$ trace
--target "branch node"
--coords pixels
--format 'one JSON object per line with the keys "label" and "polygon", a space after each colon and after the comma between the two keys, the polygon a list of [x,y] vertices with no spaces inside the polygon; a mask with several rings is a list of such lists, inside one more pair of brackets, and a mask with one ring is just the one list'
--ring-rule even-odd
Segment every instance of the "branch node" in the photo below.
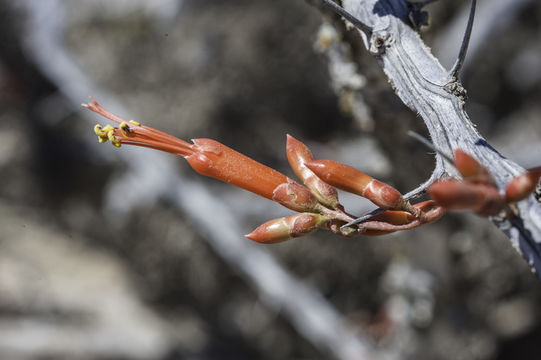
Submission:
{"label": "branch node", "polygon": [[467,91],[463,86],[458,80],[457,78],[451,77],[448,83],[443,86],[443,89],[450,94],[453,95],[458,98],[460,108],[462,109],[467,99]]}
{"label": "branch node", "polygon": [[394,39],[391,34],[386,31],[379,31],[371,35],[370,42],[370,46],[369,50],[372,54],[377,55],[384,55],[386,48],[390,47],[394,43]]}

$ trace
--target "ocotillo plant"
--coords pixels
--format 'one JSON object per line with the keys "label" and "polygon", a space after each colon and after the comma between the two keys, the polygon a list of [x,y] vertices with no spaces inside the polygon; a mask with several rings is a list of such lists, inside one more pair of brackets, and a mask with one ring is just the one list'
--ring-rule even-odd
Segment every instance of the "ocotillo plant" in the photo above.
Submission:
{"label": "ocotillo plant", "polygon": [[[416,31],[424,22],[417,16],[423,6],[433,1],[425,1],[412,4],[404,0],[352,0],[342,1],[344,8],[331,0],[321,0],[358,29],[368,49],[380,62],[400,98],[424,120],[433,142],[442,153],[455,154],[455,166],[446,164],[441,156],[437,156],[436,168],[430,180],[404,196],[394,188],[348,166],[327,160],[314,160],[306,147],[292,138],[288,138],[288,159],[303,185],[213,140],[197,139],[191,144],[150,128],[127,122],[109,113],[94,102],[87,106],[119,123],[119,128],[97,126],[96,131],[101,142],[109,140],[116,146],[123,144],[143,146],[170,152],[184,157],[196,171],[251,191],[296,211],[301,214],[268,222],[249,235],[254,241],[273,242],[303,235],[317,229],[327,229],[344,236],[352,236],[357,234],[376,235],[412,228],[436,220],[446,211],[469,210],[489,218],[506,233],[532,266],[541,272],[541,211],[537,202],[529,196],[539,179],[539,169],[526,172],[518,165],[498,154],[482,137],[471,123],[464,109],[466,99],[464,90],[459,81],[472,30],[476,1],[473,0],[467,27],[457,60],[451,70],[446,72],[422,42]],[[366,197],[381,209],[356,219],[345,211],[338,201],[334,187]],[[426,203],[411,204],[408,200],[428,189],[433,199]]]}
{"label": "ocotillo plant", "polygon": [[[444,208],[431,201],[426,201],[413,205],[406,201],[398,190],[351,167],[334,161],[324,160],[316,161],[307,146],[291,136],[287,136],[286,154],[292,168],[304,185],[298,183],[283,174],[252,159],[214,140],[208,139],[193,139],[191,144],[185,141],[134,121],[128,121],[106,110],[93,99],[83,106],[117,123],[119,127],[95,125],[94,130],[100,144],[109,141],[115,146],[130,145],[146,147],[171,153],[185,158],[191,167],[200,174],[217,179],[244,189],[276,202],[300,214],[268,221],[246,236],[255,241],[265,243],[274,243],[305,235],[319,229],[326,229],[342,236],[352,236],[360,234],[374,236],[387,234],[395,231],[411,229],[436,220],[444,214]],[[356,218],[347,213],[339,201],[336,187],[366,198],[386,210],[357,224],[346,226]]]}
{"label": "ocotillo plant", "polygon": [[[395,231],[411,229],[437,220],[448,210],[470,210],[482,216],[494,216],[500,214],[507,217],[514,216],[510,205],[525,198],[533,191],[541,175],[541,169],[534,169],[512,179],[506,187],[504,195],[500,193],[490,172],[472,157],[461,150],[455,150],[455,165],[462,175],[463,180],[449,179],[440,180],[429,187],[429,193],[433,199],[412,205],[393,187],[349,166],[330,160],[314,160],[312,153],[306,145],[291,136],[287,136],[286,154],[291,167],[304,185],[299,184],[285,175],[246,156],[214,140],[208,139],[192,139],[193,144],[134,121],[127,121],[111,113],[92,99],[90,103],[83,106],[117,123],[119,127],[96,125],[94,129],[100,143],[110,141],[114,146],[129,145],[146,147],[167,152],[184,157],[192,168],[200,174],[217,179],[244,189],[281,204],[299,214],[267,221],[245,237],[263,243],[275,243],[306,235],[318,229],[326,229],[342,236],[367,235],[374,236],[387,234]],[[358,223],[348,225],[356,219],[346,212],[339,201],[336,188],[364,197],[385,210]]]}

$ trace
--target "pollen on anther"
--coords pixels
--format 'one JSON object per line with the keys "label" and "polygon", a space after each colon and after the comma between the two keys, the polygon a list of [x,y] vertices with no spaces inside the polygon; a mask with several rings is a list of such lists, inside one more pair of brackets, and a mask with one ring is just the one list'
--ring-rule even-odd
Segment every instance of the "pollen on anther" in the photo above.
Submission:
{"label": "pollen on anther", "polygon": [[102,129],[104,133],[108,134],[109,132],[114,130],[115,128],[112,126],[108,124],[109,125],[107,125]]}
{"label": "pollen on anther", "polygon": [[121,142],[114,136],[114,130],[111,130],[107,132],[107,136],[108,138],[115,147],[119,147],[121,146]]}
{"label": "pollen on anther", "polygon": [[124,136],[129,136],[132,132],[132,131],[129,126],[128,123],[124,122],[122,122],[119,127],[121,131]]}
{"label": "pollen on anther", "polygon": [[101,125],[100,124],[96,124],[94,127],[94,131],[97,136],[104,136],[105,134],[105,132],[103,130]]}
{"label": "pollen on anther", "polygon": [[134,120],[129,120],[129,122],[137,126],[141,126],[142,125],[138,122]]}
{"label": "pollen on anther", "polygon": [[108,141],[108,137],[106,132],[105,132],[100,124],[96,124],[98,125],[95,125],[94,130],[95,134],[99,137],[98,138],[99,143],[104,143]]}

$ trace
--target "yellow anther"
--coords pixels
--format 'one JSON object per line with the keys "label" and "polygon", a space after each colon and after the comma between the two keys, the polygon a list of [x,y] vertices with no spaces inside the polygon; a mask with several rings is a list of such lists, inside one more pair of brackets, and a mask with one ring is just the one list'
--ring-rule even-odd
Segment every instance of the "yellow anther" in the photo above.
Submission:
{"label": "yellow anther", "polygon": [[114,130],[111,130],[107,132],[107,136],[108,138],[115,147],[120,147],[121,145],[121,141],[114,136]]}
{"label": "yellow anther", "polygon": [[109,130],[107,133],[107,135],[108,139],[112,142],[116,140],[115,136],[114,135],[114,130]]}
{"label": "yellow anther", "polygon": [[95,125],[94,130],[95,134],[99,137],[98,138],[99,143],[103,143],[107,142],[108,138],[107,133],[105,132],[100,124],[96,124],[98,125]]}
{"label": "yellow anther", "polygon": [[94,131],[97,136],[100,137],[105,136],[106,134],[103,130],[101,125],[100,124],[96,124],[94,127]]}
{"label": "yellow anther", "polygon": [[102,130],[107,134],[111,131],[115,129],[114,127],[110,125],[106,125]]}
{"label": "yellow anther", "polygon": [[124,122],[122,122],[119,127],[121,131],[124,136],[129,136],[132,132],[132,131],[129,126],[128,123]]}
{"label": "yellow anther", "polygon": [[129,122],[137,126],[141,126],[142,125],[138,122],[134,120],[129,120]]}

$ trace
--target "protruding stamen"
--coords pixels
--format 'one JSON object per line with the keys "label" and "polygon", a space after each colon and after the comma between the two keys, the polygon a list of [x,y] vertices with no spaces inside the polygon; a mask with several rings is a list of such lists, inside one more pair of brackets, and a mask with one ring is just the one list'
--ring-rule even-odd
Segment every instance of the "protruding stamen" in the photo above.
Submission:
{"label": "protruding stamen", "polygon": [[113,126],[108,124],[109,125],[107,125],[102,129],[105,134],[107,134],[111,131],[115,129]]}
{"label": "protruding stamen", "polygon": [[106,131],[105,132],[100,124],[96,124],[94,127],[94,131],[95,133],[98,137],[98,142],[100,143],[104,143],[108,141],[108,137]]}
{"label": "protruding stamen", "polygon": [[138,122],[134,120],[129,120],[130,123],[136,125],[136,126],[140,126],[142,125]]}
{"label": "protruding stamen", "polygon": [[106,136],[106,134],[103,130],[102,126],[100,124],[96,124],[94,127],[94,131],[96,135],[100,137],[102,136]]}
{"label": "protruding stamen", "polygon": [[115,137],[114,132],[114,128],[113,130],[109,130],[107,133],[107,136],[108,138],[115,147],[120,147],[121,145],[121,141]]}
{"label": "protruding stamen", "polygon": [[122,122],[119,127],[119,128],[124,136],[127,136],[125,137],[132,135],[133,131],[130,128],[128,123],[126,122]]}

